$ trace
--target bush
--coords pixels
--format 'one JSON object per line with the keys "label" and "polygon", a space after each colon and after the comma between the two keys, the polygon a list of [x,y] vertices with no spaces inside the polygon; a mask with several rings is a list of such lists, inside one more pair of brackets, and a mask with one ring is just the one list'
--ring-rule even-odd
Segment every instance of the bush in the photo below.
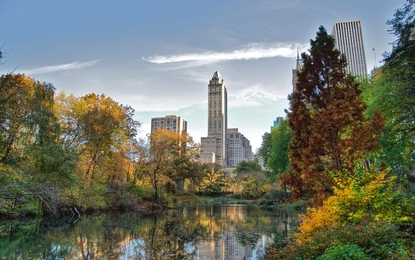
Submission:
{"label": "bush", "polygon": [[347,244],[345,245],[339,245],[330,247],[325,253],[325,254],[317,258],[319,260],[370,260],[371,258],[364,253],[362,249],[358,246],[354,244]]}
{"label": "bush", "polygon": [[[371,259],[370,257],[377,259],[398,259],[407,260],[411,259],[410,250],[413,246],[409,237],[404,233],[398,230],[396,226],[392,224],[384,222],[378,222],[376,223],[348,223],[344,225],[337,226],[335,225],[327,226],[323,229],[314,231],[310,234],[310,239],[305,243],[300,243],[294,242],[289,244],[286,248],[269,250],[270,256],[266,259],[315,259],[329,253],[329,250],[334,253],[339,252],[343,249],[347,252],[353,248],[343,248],[333,249],[341,245],[354,245],[363,250],[367,257],[361,259]],[[348,259],[346,258],[321,258],[324,259]],[[352,259],[360,259],[358,258],[349,258]]]}
{"label": "bush", "polygon": [[143,199],[144,200],[152,200],[154,193],[154,189],[151,187],[139,186],[131,182],[127,189],[127,193],[131,193]]}

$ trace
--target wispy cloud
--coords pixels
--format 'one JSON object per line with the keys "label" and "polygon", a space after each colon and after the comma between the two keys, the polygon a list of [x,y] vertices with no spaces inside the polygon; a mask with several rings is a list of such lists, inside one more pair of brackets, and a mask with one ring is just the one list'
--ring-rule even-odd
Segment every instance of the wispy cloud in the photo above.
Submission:
{"label": "wispy cloud", "polygon": [[92,60],[94,61],[80,62],[75,62],[50,66],[41,67],[39,68],[31,69],[24,71],[27,74],[42,74],[55,72],[62,71],[74,70],[81,69],[92,66],[98,62],[100,60]]}
{"label": "wispy cloud", "polygon": [[186,62],[191,62],[210,63],[222,61],[237,60],[245,60],[278,57],[295,57],[298,50],[299,51],[304,51],[308,45],[302,44],[292,44],[278,43],[270,45],[265,45],[256,43],[241,49],[228,52],[211,52],[193,53],[174,55],[168,55],[164,56],[160,55],[152,56],[142,59],[148,62],[159,64],[169,63]]}

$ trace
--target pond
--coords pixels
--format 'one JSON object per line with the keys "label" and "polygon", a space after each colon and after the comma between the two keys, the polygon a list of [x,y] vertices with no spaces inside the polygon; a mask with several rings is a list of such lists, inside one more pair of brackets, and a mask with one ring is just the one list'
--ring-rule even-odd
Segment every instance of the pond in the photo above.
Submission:
{"label": "pond", "polygon": [[225,259],[260,259],[265,251],[265,247],[277,239],[281,239],[289,234],[291,229],[297,225],[297,213],[280,210],[271,211],[240,205],[218,205],[214,206],[199,206],[178,208],[154,213],[124,213],[83,216],[81,220],[72,225],[65,222],[50,224],[37,220],[26,222],[0,222],[0,253],[1,259],[129,259]]}

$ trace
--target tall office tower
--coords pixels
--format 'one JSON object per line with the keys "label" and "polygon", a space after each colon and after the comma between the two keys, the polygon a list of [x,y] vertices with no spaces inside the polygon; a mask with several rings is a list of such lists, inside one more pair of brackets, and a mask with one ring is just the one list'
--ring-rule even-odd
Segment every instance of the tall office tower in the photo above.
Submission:
{"label": "tall office tower", "polygon": [[245,136],[239,132],[238,128],[229,128],[227,134],[227,167],[235,167],[242,161],[250,161],[254,160],[254,156],[252,152],[252,147],[249,140]]}
{"label": "tall office tower", "polygon": [[172,131],[179,134],[186,133],[187,133],[187,123],[184,119],[179,116],[173,115],[168,115],[164,117],[162,117],[152,118],[151,123],[151,132],[152,132],[158,129],[164,129]]}
{"label": "tall office tower", "polygon": [[210,162],[217,163],[226,168],[226,156],[227,118],[227,90],[223,79],[220,74],[216,71],[213,76],[208,85],[208,137],[201,137],[201,156],[200,160],[205,163]]}
{"label": "tall office tower", "polygon": [[333,27],[332,34],[335,40],[335,48],[342,52],[346,57],[348,65],[347,64],[346,72],[354,75],[355,76],[367,76],[367,69],[365,55],[364,50],[362,33],[361,24],[359,20],[355,20],[351,21],[339,22],[335,23]]}

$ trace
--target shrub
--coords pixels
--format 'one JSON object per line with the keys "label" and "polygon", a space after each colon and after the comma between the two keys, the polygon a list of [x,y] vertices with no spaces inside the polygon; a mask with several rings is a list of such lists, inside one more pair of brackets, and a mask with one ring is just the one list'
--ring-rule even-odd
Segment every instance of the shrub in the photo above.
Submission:
{"label": "shrub", "polygon": [[371,258],[364,253],[362,249],[358,246],[354,244],[348,244],[344,245],[341,245],[333,246],[326,250],[326,252],[321,256],[316,259],[320,260],[370,260]]}
{"label": "shrub", "polygon": [[326,250],[337,245],[347,245],[354,244],[363,249],[368,256],[378,259],[411,259],[415,253],[411,250],[413,243],[409,233],[401,232],[414,221],[414,213],[413,208],[414,198],[404,196],[401,191],[395,189],[396,185],[396,178],[387,178],[387,171],[378,172],[364,171],[357,176],[335,180],[337,185],[334,189],[334,195],[325,200],[322,207],[309,209],[306,214],[301,216],[302,224],[298,227],[299,232],[294,234],[295,241],[282,250],[277,250],[273,252],[276,259],[314,259],[325,254]]}
{"label": "shrub", "polygon": [[140,186],[133,183],[130,183],[130,184],[127,189],[127,193],[131,193],[143,199],[144,200],[152,200],[152,198],[154,194],[154,189],[151,187]]}

